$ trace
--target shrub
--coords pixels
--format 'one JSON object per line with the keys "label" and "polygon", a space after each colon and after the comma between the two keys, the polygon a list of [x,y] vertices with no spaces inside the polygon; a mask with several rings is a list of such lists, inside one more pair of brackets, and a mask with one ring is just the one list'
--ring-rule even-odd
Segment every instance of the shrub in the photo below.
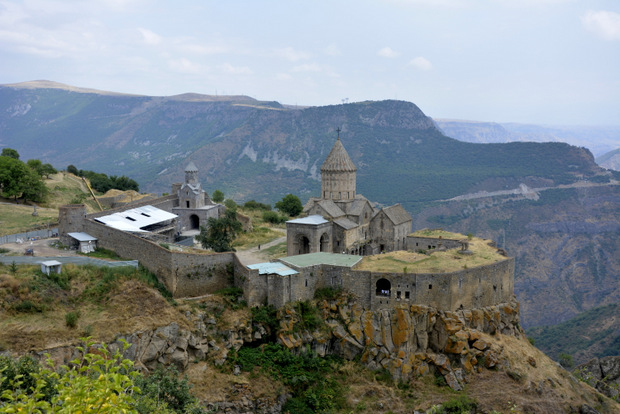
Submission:
{"label": "shrub", "polygon": [[476,401],[464,395],[460,395],[462,396],[455,397],[449,400],[443,404],[443,412],[447,414],[453,414],[475,413],[478,405]]}
{"label": "shrub", "polygon": [[338,298],[342,294],[343,290],[341,287],[336,288],[329,286],[328,287],[318,288],[315,291],[314,298],[318,300],[334,300]]}
{"label": "shrub", "polygon": [[260,210],[269,211],[271,210],[271,206],[269,204],[265,204],[257,202],[255,200],[251,200],[245,203],[244,204],[244,208],[251,210]]}
{"label": "shrub", "polygon": [[287,217],[281,215],[276,212],[272,211],[265,211],[262,216],[263,220],[270,223],[275,224],[280,224],[284,223],[287,219]]}
{"label": "shrub", "polygon": [[67,327],[72,328],[72,329],[77,327],[77,322],[79,318],[81,315],[80,311],[71,311],[65,314],[65,322]]}

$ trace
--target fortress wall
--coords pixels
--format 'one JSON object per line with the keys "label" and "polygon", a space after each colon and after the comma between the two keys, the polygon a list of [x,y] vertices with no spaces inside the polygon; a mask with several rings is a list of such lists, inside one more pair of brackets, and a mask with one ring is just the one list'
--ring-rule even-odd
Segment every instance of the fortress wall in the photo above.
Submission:
{"label": "fortress wall", "polygon": [[73,244],[73,239],[66,233],[73,232],[82,232],[86,214],[86,207],[82,204],[72,204],[68,205],[59,206],[59,212],[58,229],[60,242],[64,245],[68,246]]}
{"label": "fortress wall", "polygon": [[93,220],[84,220],[83,231],[98,239],[98,246],[115,252],[121,257],[134,259],[150,271],[157,275],[159,279],[173,295],[175,295],[176,285],[176,280],[172,271],[172,263],[171,252],[155,243],[141,238],[130,233],[115,229]]}
{"label": "fortress wall", "polygon": [[193,297],[216,292],[221,289],[231,286],[235,268],[234,261],[234,253],[230,252],[223,253],[201,254],[194,253],[172,252],[172,270],[176,278],[176,289],[173,294],[174,297]]}
{"label": "fortress wall", "polygon": [[406,240],[407,244],[407,249],[412,251],[423,250],[429,250],[438,248],[440,244],[447,249],[454,249],[462,247],[458,240],[452,239],[439,239],[435,237],[429,237],[407,236]]}
{"label": "fortress wall", "polygon": [[267,275],[260,275],[258,269],[250,269],[241,263],[237,255],[233,255],[234,277],[234,285],[239,288],[243,289],[244,299],[249,307],[259,306],[267,303],[268,294],[267,283]]}

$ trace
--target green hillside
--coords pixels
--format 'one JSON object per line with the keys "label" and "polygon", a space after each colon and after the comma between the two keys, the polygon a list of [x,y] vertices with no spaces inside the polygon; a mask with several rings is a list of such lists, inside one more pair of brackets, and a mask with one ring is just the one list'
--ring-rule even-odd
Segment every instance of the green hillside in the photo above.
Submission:
{"label": "green hillside", "polygon": [[554,326],[544,326],[531,328],[527,330],[528,337],[533,338],[537,347],[548,355],[557,360],[560,354],[572,355],[576,364],[587,362],[589,358],[620,355],[620,321],[618,317],[620,313],[620,302],[609,305],[595,308],[582,313],[570,320]]}
{"label": "green hillside", "polygon": [[125,175],[137,180],[143,191],[168,192],[171,184],[182,179],[184,166],[192,159],[199,167],[201,180],[208,191],[218,188],[239,201],[251,200],[273,203],[287,193],[295,193],[305,199],[318,193],[318,171],[337,135],[336,129],[341,128],[341,138],[358,170],[358,191],[370,199],[385,204],[402,203],[411,211],[416,211],[420,203],[453,197],[478,188],[494,190],[492,179],[499,177],[516,182],[558,184],[571,182],[582,176],[589,177],[602,173],[587,150],[559,143],[470,144],[445,137],[415,104],[401,101],[366,102],[310,108],[286,108],[276,103],[256,101],[246,97],[221,98],[196,96],[188,97],[149,97],[83,93],[60,89],[30,89],[0,86],[0,145],[17,149],[24,159],[37,158],[63,169],[71,163],[80,169],[100,171],[109,175]]}

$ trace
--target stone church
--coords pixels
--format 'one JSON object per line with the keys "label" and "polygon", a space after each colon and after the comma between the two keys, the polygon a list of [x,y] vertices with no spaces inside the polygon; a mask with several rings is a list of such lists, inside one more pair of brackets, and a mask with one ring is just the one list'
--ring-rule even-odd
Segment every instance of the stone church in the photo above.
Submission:
{"label": "stone church", "polygon": [[310,198],[303,209],[304,217],[287,221],[287,256],[319,252],[342,253],[360,255],[369,255],[398,250],[406,250],[406,237],[412,230],[412,218],[400,204],[380,209],[374,207],[370,201],[356,192],[356,175],[357,169],[353,163],[338,136],[337,140],[321,168],[321,197]]}

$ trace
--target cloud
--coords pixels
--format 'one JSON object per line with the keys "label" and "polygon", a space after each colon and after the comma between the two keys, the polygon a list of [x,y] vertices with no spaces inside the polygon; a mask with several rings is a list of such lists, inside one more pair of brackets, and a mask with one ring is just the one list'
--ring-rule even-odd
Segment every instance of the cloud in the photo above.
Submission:
{"label": "cloud", "polygon": [[400,54],[399,52],[395,51],[389,47],[385,47],[381,49],[376,53],[380,56],[388,58],[394,58],[399,56]]}
{"label": "cloud", "polygon": [[322,70],[321,66],[316,63],[310,63],[308,64],[304,64],[296,66],[291,70],[294,72],[321,72]]}
{"label": "cloud", "polygon": [[219,69],[221,69],[224,73],[236,75],[249,75],[253,74],[253,72],[250,68],[245,66],[241,67],[234,66],[228,63],[223,63],[225,64],[219,65]]}
{"label": "cloud", "polygon": [[592,32],[596,35],[606,40],[620,40],[620,14],[609,11],[598,11],[588,10],[581,18],[582,23],[586,29]]}
{"label": "cloud", "polygon": [[333,44],[329,44],[325,49],[325,53],[330,56],[339,56],[342,54],[340,50],[337,45]]}
{"label": "cloud", "polygon": [[276,55],[290,61],[295,62],[301,60],[305,60],[310,58],[311,56],[309,53],[301,51],[296,50],[291,47],[285,47],[287,48],[276,49],[275,52]]}
{"label": "cloud", "polygon": [[419,56],[411,60],[408,64],[408,66],[412,66],[420,70],[427,71],[432,69],[433,67],[432,63],[430,61],[423,57]]}
{"label": "cloud", "polygon": [[138,28],[138,30],[141,34],[145,43],[149,45],[157,45],[161,43],[162,38],[158,35],[150,30],[142,28]]}
{"label": "cloud", "polygon": [[178,59],[169,61],[170,68],[180,73],[191,74],[198,74],[204,71],[203,70],[200,65],[189,60],[185,58]]}

